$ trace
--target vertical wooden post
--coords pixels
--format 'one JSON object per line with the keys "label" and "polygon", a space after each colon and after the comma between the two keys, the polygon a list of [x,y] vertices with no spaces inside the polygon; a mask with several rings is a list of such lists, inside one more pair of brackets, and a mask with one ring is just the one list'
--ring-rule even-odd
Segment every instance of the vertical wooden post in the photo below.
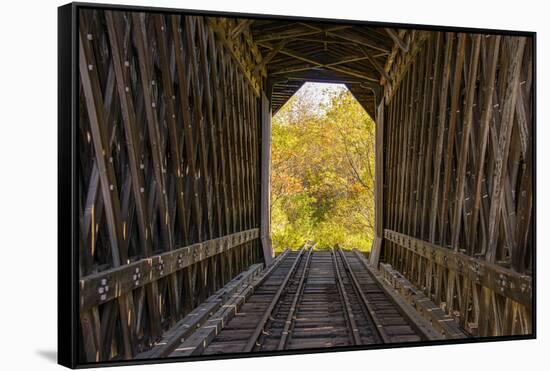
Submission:
{"label": "vertical wooden post", "polygon": [[273,258],[273,252],[271,236],[271,221],[270,198],[271,152],[271,106],[270,101],[266,95],[262,92],[261,99],[261,128],[262,132],[261,147],[261,208],[260,231],[260,235],[263,251],[265,264],[269,264]]}
{"label": "vertical wooden post", "polygon": [[376,125],[375,152],[375,237],[369,260],[370,264],[374,266],[378,266],[383,242],[383,231],[384,227],[383,222],[383,186],[384,188],[383,175],[384,160],[383,151],[384,129],[384,100],[382,99],[378,106],[375,119]]}

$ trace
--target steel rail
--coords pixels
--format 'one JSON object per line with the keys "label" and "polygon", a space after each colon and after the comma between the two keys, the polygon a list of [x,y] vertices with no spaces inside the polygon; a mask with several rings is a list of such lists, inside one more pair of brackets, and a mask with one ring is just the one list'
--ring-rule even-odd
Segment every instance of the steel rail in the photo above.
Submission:
{"label": "steel rail", "polygon": [[363,304],[363,308],[366,309],[366,313],[371,320],[374,325],[376,331],[383,343],[390,343],[390,338],[385,331],[383,326],[378,318],[376,312],[363,291],[345,255],[342,250],[338,248],[339,253],[341,257],[348,275],[351,279],[355,290],[360,299],[361,304]]}
{"label": "steel rail", "polygon": [[251,352],[257,344],[257,341],[273,311],[276,305],[279,300],[282,293],[286,287],[288,282],[292,276],[298,265],[306,248],[305,245],[300,251],[289,271],[282,282],[269,305],[263,315],[246,345],[242,352]]}
{"label": "steel rail", "polygon": [[[164,339],[157,343],[163,348],[168,348],[168,350],[161,350],[162,353],[154,353],[149,357],[139,357],[142,358],[151,358],[180,356],[201,355],[213,339],[212,334],[224,328],[228,321],[234,316],[249,297],[259,287],[282,265],[289,256],[290,250],[286,249],[282,253],[277,256],[253,281],[245,284],[233,292],[228,292],[223,288],[198,307],[188,314],[187,321],[184,318],[179,325],[180,329],[179,335],[170,339]],[[217,300],[224,301],[213,311],[201,311],[201,306],[207,306],[210,300],[217,301]],[[233,312],[227,310],[233,307]],[[174,328],[168,332],[178,330]],[[195,335],[201,333],[203,335]]]}
{"label": "steel rail", "polygon": [[285,325],[278,345],[277,350],[285,350],[289,336],[293,323],[293,319],[298,303],[302,296],[303,292],[305,279],[309,272],[309,268],[311,260],[311,256],[315,247],[316,246],[312,246],[308,252],[308,253],[302,274],[299,283],[298,287],[294,296],[293,301],[289,310],[289,313],[285,322]]}
{"label": "steel rail", "polygon": [[361,340],[359,330],[356,324],[352,308],[340,273],[336,256],[334,249],[331,248],[331,255],[336,277],[338,282],[338,287],[340,294],[341,299],[344,305],[344,311],[346,319],[348,323],[349,329],[351,330],[353,345],[361,345]]}

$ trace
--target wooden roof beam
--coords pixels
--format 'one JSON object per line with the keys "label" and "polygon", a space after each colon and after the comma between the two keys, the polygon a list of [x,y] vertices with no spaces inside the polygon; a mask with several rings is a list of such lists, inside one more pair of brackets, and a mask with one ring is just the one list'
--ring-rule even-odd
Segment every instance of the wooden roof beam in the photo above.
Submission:
{"label": "wooden roof beam", "polygon": [[[307,63],[313,64],[319,67],[353,76],[364,80],[374,82],[378,82],[378,79],[372,77],[348,68],[327,65],[323,63],[306,56],[302,56],[294,52],[289,51],[282,49],[279,52],[299,60],[301,60]],[[265,43],[260,45],[269,49],[273,49],[274,47]]]}
{"label": "wooden roof beam", "polygon": [[350,63],[355,62],[362,61],[370,57],[365,56],[360,57],[356,57],[345,59],[338,61],[330,63],[324,64],[322,66],[316,65],[304,65],[296,67],[291,67],[280,70],[272,73],[272,75],[276,75],[295,72],[305,71],[321,67],[327,68],[327,67]]}
{"label": "wooden roof beam", "polygon": [[310,23],[306,22],[299,22],[297,23],[308,28],[315,29],[313,30],[323,31],[322,27],[316,26]]}
{"label": "wooden roof beam", "polygon": [[273,49],[270,50],[262,60],[260,64],[257,65],[254,69],[253,73],[255,73],[264,68],[279,52],[286,44],[289,40],[283,40],[276,45],[275,45]]}
{"label": "wooden roof beam", "polygon": [[384,47],[381,47],[372,43],[366,39],[362,36],[355,34],[356,35],[348,34],[343,34],[337,33],[333,31],[329,31],[327,34],[330,36],[342,39],[350,42],[368,47],[368,48],[382,52],[386,55],[390,53],[390,50]]}
{"label": "wooden roof beam", "polygon": [[288,32],[280,33],[275,33],[267,35],[263,38],[259,37],[254,40],[258,43],[261,43],[269,41],[286,39],[290,39],[298,37],[308,36],[326,32],[336,31],[349,28],[353,26],[336,26],[323,29],[319,30],[315,29],[310,31]]}
{"label": "wooden roof beam", "polygon": [[391,79],[382,66],[372,57],[370,55],[363,47],[360,47],[366,57],[373,66],[387,81],[391,81]]}
{"label": "wooden roof beam", "polygon": [[[348,41],[341,39],[337,40],[321,39],[316,39],[304,37],[298,37],[293,39],[295,40],[293,41],[304,41],[310,43],[326,44],[345,45],[351,45],[355,46],[357,44],[356,43]],[[384,53],[381,55],[385,55],[388,53]]]}
{"label": "wooden roof beam", "polygon": [[287,81],[291,82],[296,81],[302,81],[323,83],[342,84],[351,85],[356,84],[360,84],[360,82],[354,79],[350,79],[334,77],[324,77],[316,75],[288,75],[290,76],[285,76],[285,80],[281,80],[280,83]]}
{"label": "wooden roof beam", "polygon": [[392,39],[401,49],[404,53],[408,52],[410,48],[410,42],[405,42],[398,34],[395,30],[389,28],[385,28],[385,29],[388,34]]}
{"label": "wooden roof beam", "polygon": [[254,22],[254,20],[250,19],[246,19],[239,21],[239,23],[230,31],[230,37],[233,39],[237,37],[243,32],[247,29],[246,28]]}

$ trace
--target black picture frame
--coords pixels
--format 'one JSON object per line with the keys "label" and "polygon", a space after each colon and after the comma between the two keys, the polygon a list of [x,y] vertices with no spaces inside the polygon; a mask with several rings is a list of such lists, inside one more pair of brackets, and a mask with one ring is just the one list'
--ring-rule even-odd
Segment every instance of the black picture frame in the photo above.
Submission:
{"label": "black picture frame", "polygon": [[[58,7],[58,320],[58,363],[69,368],[78,368],[179,362],[271,356],[276,355],[299,354],[424,346],[537,339],[536,291],[536,264],[533,264],[532,277],[533,282],[532,333],[525,335],[469,338],[469,339],[417,342],[409,344],[361,346],[254,353],[245,353],[179,358],[165,358],[84,363],[78,361],[79,324],[78,247],[78,189],[76,176],[78,163],[77,135],[79,102],[78,51],[78,14],[81,9],[95,9],[145,12],[237,18],[238,17],[280,20],[298,20],[302,22],[321,22],[329,24],[345,24],[436,31],[494,34],[526,37],[532,40],[533,50],[532,67],[533,79],[532,106],[533,118],[532,137],[536,139],[537,124],[536,113],[536,53],[537,49],[536,32],[475,28],[470,28],[334,19],[210,11],[75,2]],[[536,190],[536,140],[533,140],[532,148],[533,166],[533,254],[532,259],[536,263],[536,237],[537,233]]]}

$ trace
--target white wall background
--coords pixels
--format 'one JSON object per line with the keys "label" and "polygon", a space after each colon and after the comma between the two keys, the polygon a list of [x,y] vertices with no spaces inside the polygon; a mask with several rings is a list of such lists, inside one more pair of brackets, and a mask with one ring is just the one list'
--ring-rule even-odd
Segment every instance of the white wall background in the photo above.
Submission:
{"label": "white wall background", "polygon": [[[57,8],[62,1],[3,1],[0,13],[0,292],[0,370],[46,370],[60,368],[55,364],[56,348],[56,261],[57,145],[56,141],[57,119]],[[364,370],[389,369],[412,370],[502,370],[541,369],[550,348],[548,301],[550,262],[546,250],[550,242],[546,227],[549,208],[549,176],[545,168],[550,156],[547,142],[550,138],[544,106],[549,101],[544,89],[549,86],[548,75],[544,69],[550,65],[550,23],[544,1],[527,0],[505,1],[456,0],[452,1],[391,0],[379,1],[338,0],[334,1],[290,0],[259,1],[245,0],[130,1],[112,0],[123,4],[290,15],[474,27],[529,30],[538,32],[537,69],[538,123],[537,127],[538,159],[538,315],[538,341],[527,341],[445,346],[232,360],[145,366],[157,370],[204,370],[235,369],[263,371],[301,369],[320,371],[358,368]],[[539,269],[544,261],[547,270]]]}

